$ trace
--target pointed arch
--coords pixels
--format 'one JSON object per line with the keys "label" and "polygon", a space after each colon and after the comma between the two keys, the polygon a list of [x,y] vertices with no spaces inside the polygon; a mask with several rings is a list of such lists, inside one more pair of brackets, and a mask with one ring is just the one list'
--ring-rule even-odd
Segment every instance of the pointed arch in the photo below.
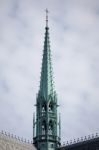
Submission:
{"label": "pointed arch", "polygon": [[47,110],[47,106],[45,100],[42,104],[42,112],[45,112]]}
{"label": "pointed arch", "polygon": [[46,121],[44,119],[42,122],[42,135],[45,135],[46,131]]}
{"label": "pointed arch", "polygon": [[49,126],[48,130],[50,131],[48,131],[49,135],[53,135],[54,127],[54,123],[51,119],[49,122]]}
{"label": "pointed arch", "polygon": [[51,100],[49,103],[49,112],[53,112],[54,108],[53,102]]}

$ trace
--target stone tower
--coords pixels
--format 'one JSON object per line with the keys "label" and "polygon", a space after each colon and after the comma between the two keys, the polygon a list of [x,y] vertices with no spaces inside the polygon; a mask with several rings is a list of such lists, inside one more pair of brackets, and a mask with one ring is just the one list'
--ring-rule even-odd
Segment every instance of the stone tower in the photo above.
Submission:
{"label": "stone tower", "polygon": [[56,150],[56,149],[60,144],[60,121],[58,121],[57,114],[57,106],[58,108],[57,101],[57,96],[56,92],[54,88],[53,75],[52,65],[51,58],[51,53],[49,37],[48,17],[48,10],[46,10],[46,18],[45,37],[43,54],[42,65],[40,83],[40,87],[37,95],[36,102],[36,122],[34,117],[33,122],[33,142],[37,149],[38,150]]}

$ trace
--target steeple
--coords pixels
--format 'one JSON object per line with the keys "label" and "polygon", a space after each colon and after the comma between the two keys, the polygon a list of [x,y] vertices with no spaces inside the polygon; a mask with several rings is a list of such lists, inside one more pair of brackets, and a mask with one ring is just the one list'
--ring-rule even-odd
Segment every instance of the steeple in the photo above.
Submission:
{"label": "steeple", "polygon": [[45,37],[44,44],[43,55],[42,64],[40,82],[40,87],[37,95],[36,102],[36,122],[34,116],[33,123],[33,142],[37,149],[38,150],[56,150],[56,149],[60,144],[60,124],[58,123],[57,114],[57,96],[54,88],[53,75],[52,67],[51,54],[50,44],[49,37],[48,17],[48,16],[48,11],[46,8],[46,18]]}
{"label": "steeple", "polygon": [[48,13],[49,13],[48,9],[46,9],[46,27],[48,27]]}
{"label": "steeple", "polygon": [[46,20],[45,35],[44,47],[43,54],[42,66],[41,75],[40,84],[40,88],[39,92],[41,96],[42,95],[47,101],[49,95],[53,94],[54,90],[53,73],[52,67],[51,56],[51,51],[50,47],[49,34],[48,19],[48,11],[46,8]]}

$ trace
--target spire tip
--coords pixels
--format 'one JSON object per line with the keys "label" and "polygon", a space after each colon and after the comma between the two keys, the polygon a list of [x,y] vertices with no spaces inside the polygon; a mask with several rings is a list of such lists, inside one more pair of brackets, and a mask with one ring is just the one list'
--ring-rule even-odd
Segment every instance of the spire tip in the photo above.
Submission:
{"label": "spire tip", "polygon": [[45,12],[46,10],[46,27],[48,27],[48,14],[49,12],[47,8],[46,8]]}

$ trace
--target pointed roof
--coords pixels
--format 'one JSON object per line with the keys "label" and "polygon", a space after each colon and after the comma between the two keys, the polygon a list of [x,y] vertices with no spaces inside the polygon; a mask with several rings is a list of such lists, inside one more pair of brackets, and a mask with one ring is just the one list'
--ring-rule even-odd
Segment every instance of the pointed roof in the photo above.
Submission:
{"label": "pointed roof", "polygon": [[40,87],[39,94],[45,98],[47,100],[49,96],[50,94],[51,96],[54,92],[53,77],[52,67],[51,56],[51,51],[50,47],[49,34],[48,19],[48,12],[46,9],[46,20],[45,35],[44,47],[43,54],[42,65],[41,74],[40,83]]}

